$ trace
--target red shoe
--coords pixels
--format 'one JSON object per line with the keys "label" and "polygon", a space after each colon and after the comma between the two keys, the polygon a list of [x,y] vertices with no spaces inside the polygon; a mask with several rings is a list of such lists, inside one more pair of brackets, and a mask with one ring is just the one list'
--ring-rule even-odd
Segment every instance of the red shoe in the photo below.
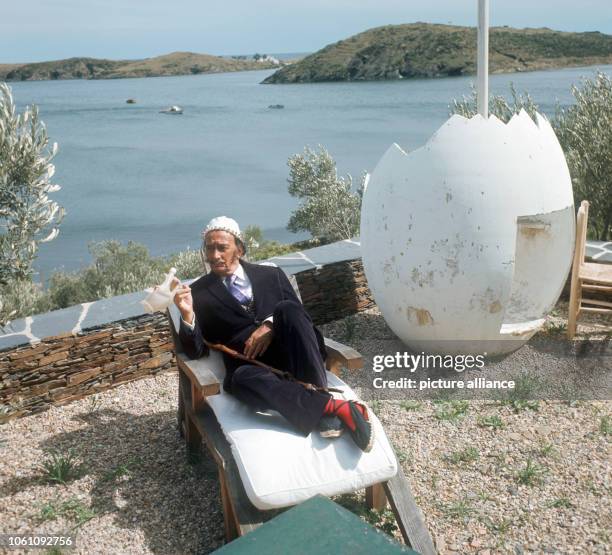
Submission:
{"label": "red shoe", "polygon": [[373,446],[375,437],[374,430],[369,418],[369,410],[365,404],[351,400],[341,404],[348,403],[350,415],[354,424],[354,429],[344,423],[348,429],[354,442],[363,452],[370,452]]}

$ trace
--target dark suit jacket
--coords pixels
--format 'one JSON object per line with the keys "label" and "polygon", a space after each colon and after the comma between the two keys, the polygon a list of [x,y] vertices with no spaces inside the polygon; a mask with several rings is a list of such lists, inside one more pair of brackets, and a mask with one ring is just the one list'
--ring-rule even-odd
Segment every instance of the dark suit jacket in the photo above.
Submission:
{"label": "dark suit jacket", "polygon": [[[191,286],[195,318],[195,325],[193,331],[181,321],[179,336],[185,352],[192,359],[208,354],[208,349],[202,340],[202,336],[211,343],[220,343],[238,351],[243,352],[245,342],[253,332],[267,318],[273,315],[275,307],[283,300],[300,302],[287,277],[280,268],[247,263],[241,260],[242,265],[251,282],[255,307],[254,315],[245,311],[229,292],[216,274],[210,273],[196,280]],[[269,364],[278,367],[282,366],[281,347],[273,343],[261,359]],[[226,366],[225,388],[230,389],[232,373],[243,361],[224,355]],[[324,341],[318,329],[314,328],[323,358],[325,358]]]}

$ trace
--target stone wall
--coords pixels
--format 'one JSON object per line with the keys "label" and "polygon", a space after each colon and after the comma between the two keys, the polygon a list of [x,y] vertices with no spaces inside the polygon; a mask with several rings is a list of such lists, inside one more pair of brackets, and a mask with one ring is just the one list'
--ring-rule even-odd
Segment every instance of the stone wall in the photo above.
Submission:
{"label": "stone wall", "polygon": [[0,422],[19,416],[37,413],[47,409],[51,405],[60,405],[141,377],[170,369],[174,366],[170,333],[165,316],[156,313],[114,323],[76,335],[68,333],[61,336],[47,337],[37,344],[22,346],[0,353]]}
{"label": "stone wall", "polygon": [[[0,423],[13,418],[43,411],[54,405],[61,405],[142,377],[173,369],[175,365],[170,331],[164,314],[137,316],[113,322],[75,334],[71,332],[56,336],[43,338],[40,342],[18,346],[0,353]],[[321,324],[373,306],[360,259],[335,263],[296,274],[304,304],[316,323]]]}
{"label": "stone wall", "polygon": [[338,262],[326,265],[319,269],[302,272],[295,275],[298,283],[303,302],[316,324],[323,324],[373,307],[374,303],[364,273],[361,259],[355,260]]}

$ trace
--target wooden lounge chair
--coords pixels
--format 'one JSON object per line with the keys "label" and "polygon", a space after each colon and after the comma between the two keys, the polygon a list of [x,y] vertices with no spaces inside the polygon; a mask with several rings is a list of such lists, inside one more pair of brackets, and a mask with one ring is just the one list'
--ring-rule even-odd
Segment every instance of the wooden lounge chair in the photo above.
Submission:
{"label": "wooden lounge chair", "polygon": [[577,327],[577,321],[582,313],[612,313],[612,302],[596,299],[589,299],[584,297],[584,292],[601,293],[612,293],[612,265],[590,262],[585,262],[585,253],[589,205],[588,201],[583,200],[577,214],[576,239],[572,270],[570,296],[568,311],[568,322],[567,333],[569,340],[574,338]]}
{"label": "wooden lounge chair", "polygon": [[[215,402],[232,396],[222,392],[222,380],[225,370],[222,356],[219,352],[211,351],[209,356],[191,361],[184,353],[177,333],[180,315],[173,304],[167,313],[175,347],[179,378],[178,412],[177,416],[179,429],[190,450],[198,450],[203,442],[218,466],[218,470],[224,519],[226,540],[230,541],[255,529],[279,512],[257,508],[250,499],[247,488],[252,497],[252,488],[243,482],[240,471],[244,472],[244,467],[236,458],[236,445],[229,443],[227,431],[220,426],[218,415],[219,407]],[[421,512],[416,504],[400,465],[391,451],[396,472],[394,476],[366,487],[366,503],[369,508],[383,509],[389,501],[406,544],[424,555],[436,553]],[[363,363],[361,355],[351,348],[326,338],[325,343],[328,355],[326,363],[331,377],[337,376],[342,367],[352,370],[362,369]],[[299,296],[295,279],[292,275],[290,279]],[[340,438],[337,442],[350,439]],[[254,427],[259,422],[255,418]],[[385,442],[384,432],[380,429]]]}

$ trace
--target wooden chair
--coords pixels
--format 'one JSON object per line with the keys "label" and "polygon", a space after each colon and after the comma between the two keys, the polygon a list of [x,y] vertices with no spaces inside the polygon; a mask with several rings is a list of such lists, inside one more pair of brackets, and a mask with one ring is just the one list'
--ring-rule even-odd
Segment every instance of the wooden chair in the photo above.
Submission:
{"label": "wooden chair", "polygon": [[588,299],[584,297],[584,292],[603,293],[612,293],[612,265],[589,262],[585,262],[585,254],[589,204],[587,200],[583,200],[577,214],[576,239],[572,270],[570,296],[568,311],[568,321],[567,334],[569,339],[574,339],[577,327],[577,321],[582,313],[612,313],[612,302],[595,299]]}
{"label": "wooden chair", "polygon": [[[175,348],[179,377],[178,412],[177,417],[179,429],[190,450],[198,450],[203,442],[217,463],[224,519],[226,540],[230,541],[253,530],[274,516],[279,510],[263,511],[255,507],[248,498],[229,444],[211,408],[207,403],[207,398],[221,391],[220,369],[224,372],[223,358],[219,352],[211,351],[208,357],[191,360],[184,354],[177,331],[181,315],[173,304],[167,312]],[[392,479],[366,488],[366,503],[369,508],[383,509],[389,501],[406,544],[424,555],[434,555],[436,551],[420,510],[416,504],[408,483],[398,462],[398,472]],[[352,370],[363,368],[363,357],[355,350],[325,337],[328,370],[338,375],[342,367]],[[295,279],[292,275],[290,279],[299,296]]]}

